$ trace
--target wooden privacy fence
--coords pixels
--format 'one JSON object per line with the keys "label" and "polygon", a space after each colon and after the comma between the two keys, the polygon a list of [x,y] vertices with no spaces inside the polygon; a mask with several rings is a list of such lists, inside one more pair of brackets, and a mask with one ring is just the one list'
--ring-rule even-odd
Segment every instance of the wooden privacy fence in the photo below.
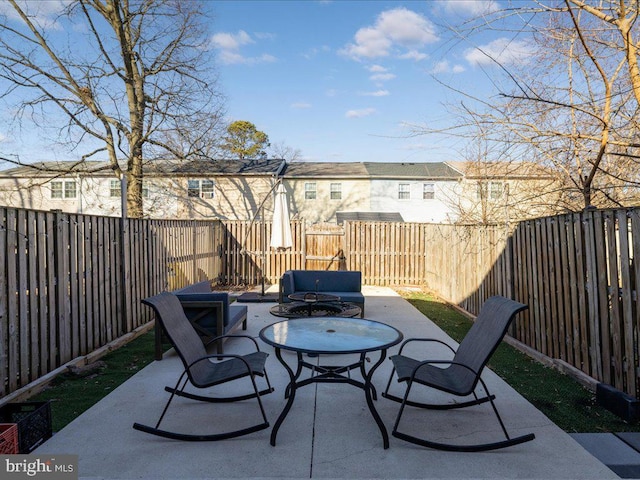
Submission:
{"label": "wooden privacy fence", "polygon": [[139,301],[146,296],[204,278],[215,278],[220,270],[219,241],[222,226],[217,222],[135,220],[5,208],[0,208],[0,376],[0,398],[21,388],[76,358],[90,353],[151,320],[151,314]]}
{"label": "wooden privacy fence", "polygon": [[598,381],[610,384],[634,397],[639,397],[639,342],[640,310],[638,306],[637,280],[640,276],[640,262],[636,261],[634,252],[640,252],[640,209],[595,210],[525,221],[511,227],[493,227],[435,225],[425,226],[421,243],[428,251],[415,258],[424,258],[424,284],[439,295],[476,315],[484,300],[494,294],[506,295],[529,305],[529,309],[518,316],[510,333],[516,339],[551,358],[559,359],[577,368]]}
{"label": "wooden privacy fence", "polygon": [[507,252],[514,260],[514,297],[529,304],[531,308],[517,321],[514,336],[528,345],[552,358],[558,358],[576,367],[599,381],[610,384],[636,397],[639,393],[638,374],[638,327],[640,323],[640,311],[638,307],[637,280],[640,276],[640,263],[635,260],[634,252],[640,252],[640,209],[596,210],[523,222],[518,225],[509,241]]}
{"label": "wooden privacy fence", "polygon": [[166,289],[174,289],[207,278],[222,284],[259,285],[263,274],[267,283],[275,284],[286,269],[345,269],[362,271],[365,285],[423,285],[472,313],[477,313],[486,298],[498,293],[529,304],[529,310],[518,316],[511,335],[545,355],[563,360],[596,379],[638,397],[638,339],[640,319],[636,288],[640,266],[633,253],[640,250],[640,209],[592,211],[526,221],[513,226],[462,226],[431,224],[372,222],[346,222],[344,227],[308,227],[302,222],[292,222],[293,248],[280,252],[269,248],[270,224],[228,221],[135,220],[0,208],[0,375],[0,399],[79,356],[85,355],[147,323],[152,317],[148,309],[141,306],[140,299]]}
{"label": "wooden privacy fence", "polygon": [[348,270],[362,270],[365,284],[387,285],[422,284],[442,297],[477,315],[483,302],[491,295],[500,294],[526,303],[530,308],[518,316],[511,333],[514,338],[549,357],[565,361],[598,381],[610,384],[636,397],[640,397],[639,362],[640,309],[638,305],[637,280],[640,276],[640,262],[635,260],[634,252],[640,252],[640,209],[595,210],[525,221],[513,226],[464,226],[458,225],[347,223],[345,249]]}

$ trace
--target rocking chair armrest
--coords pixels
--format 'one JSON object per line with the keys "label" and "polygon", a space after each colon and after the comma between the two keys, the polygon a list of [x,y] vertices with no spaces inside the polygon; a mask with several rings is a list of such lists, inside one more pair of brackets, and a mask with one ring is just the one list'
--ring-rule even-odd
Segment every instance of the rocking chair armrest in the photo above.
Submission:
{"label": "rocking chair armrest", "polygon": [[[220,339],[227,338],[246,338],[250,340],[254,343],[256,350],[256,351],[260,351],[260,349],[258,343],[255,339],[255,338],[249,335],[239,334],[224,334],[211,339],[205,343],[205,347]],[[220,355],[213,355],[217,357]]]}
{"label": "rocking chair armrest", "polygon": [[410,379],[411,383],[414,380],[417,373],[420,368],[429,365],[450,365],[450,366],[454,365],[462,367],[474,374],[477,378],[479,376],[479,372],[477,372],[473,369],[467,365],[457,362],[449,360],[426,360],[419,363],[413,370]]}
{"label": "rocking chair armrest", "polygon": [[404,347],[408,344],[412,342],[433,342],[441,344],[445,346],[451,350],[451,352],[455,353],[455,349],[445,342],[441,340],[434,338],[409,338],[402,343],[399,349],[398,354],[402,354]]}

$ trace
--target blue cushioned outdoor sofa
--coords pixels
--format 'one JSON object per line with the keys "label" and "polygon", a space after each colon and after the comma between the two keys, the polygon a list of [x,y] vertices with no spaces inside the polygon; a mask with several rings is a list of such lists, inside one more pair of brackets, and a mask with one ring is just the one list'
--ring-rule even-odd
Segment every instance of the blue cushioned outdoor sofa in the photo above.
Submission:
{"label": "blue cushioned outdoor sofa", "polygon": [[280,282],[281,302],[287,303],[291,301],[287,296],[294,293],[315,292],[338,296],[342,301],[357,304],[361,309],[361,317],[364,317],[364,296],[361,292],[361,283],[362,275],[360,271],[337,271],[315,270],[289,270],[284,272]]}

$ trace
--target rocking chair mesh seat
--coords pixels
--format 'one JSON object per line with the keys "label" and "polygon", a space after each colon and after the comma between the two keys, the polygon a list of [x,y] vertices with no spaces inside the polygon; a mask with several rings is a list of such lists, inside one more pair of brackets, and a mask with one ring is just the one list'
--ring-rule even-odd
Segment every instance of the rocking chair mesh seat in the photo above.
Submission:
{"label": "rocking chair mesh seat", "polygon": [[[402,403],[392,433],[396,437],[412,443],[441,450],[460,451],[481,451],[502,448],[526,442],[535,439],[533,433],[514,438],[510,437],[494,403],[495,396],[490,394],[481,376],[482,371],[504,337],[510,324],[519,312],[525,310],[528,306],[500,296],[493,296],[486,301],[473,325],[460,344],[457,350],[437,339],[415,338],[406,340],[400,347],[399,354],[389,357],[394,365],[383,397]],[[399,431],[399,425],[405,406],[444,410],[459,408],[481,404],[489,401],[507,439],[491,443],[468,445],[456,445],[434,442]],[[402,355],[405,346],[413,342],[435,342],[446,346],[454,353],[453,360],[430,360],[422,361]],[[473,394],[474,399],[457,403],[439,404],[430,404],[409,400],[409,393],[414,384],[424,385],[453,395],[463,397]],[[403,398],[395,396],[388,392],[395,372],[399,382],[406,382],[407,386]],[[479,382],[487,395],[479,399],[475,392]]]}
{"label": "rocking chair mesh seat", "polygon": [[446,368],[437,367],[432,364],[428,364],[420,365],[424,363],[406,356],[397,355],[392,358],[393,363],[396,370],[398,381],[409,381],[414,371],[416,372],[413,381],[425,385],[429,386],[454,395],[465,396],[472,393],[477,383],[477,376],[471,371],[460,365],[452,364]]}
{"label": "rocking chair mesh seat", "polygon": [[[260,397],[265,394],[273,392],[265,369],[265,365],[268,354],[260,351],[255,339],[246,335],[225,335],[214,338],[209,343],[210,345],[220,338],[229,337],[245,339],[253,343],[255,351],[245,355],[223,354],[208,354],[200,337],[188,320],[178,298],[173,293],[163,292],[155,296],[144,299],[143,303],[153,308],[157,319],[162,325],[185,367],[174,387],[164,387],[171,394],[155,427],[134,423],[133,428],[137,430],[167,438],[191,441],[213,441],[236,437],[268,428],[269,424]],[[170,404],[175,395],[191,399],[214,403],[223,403],[256,398],[263,421],[258,424],[234,431],[210,434],[191,434],[168,431],[159,428]],[[197,388],[203,389],[249,376],[254,391],[244,395],[225,397],[214,397],[196,394],[184,391],[188,383]],[[259,392],[256,382],[255,376],[264,377],[267,387]]]}
{"label": "rocking chair mesh seat", "polygon": [[[195,363],[190,370],[192,374],[191,379],[191,383],[196,387],[201,388],[205,388],[216,385],[247,376],[247,364],[252,372],[257,375],[264,376],[264,366],[268,354],[264,352],[254,352],[249,354],[243,355],[243,359],[233,358],[220,363],[200,362]],[[220,357],[215,354],[214,358]]]}

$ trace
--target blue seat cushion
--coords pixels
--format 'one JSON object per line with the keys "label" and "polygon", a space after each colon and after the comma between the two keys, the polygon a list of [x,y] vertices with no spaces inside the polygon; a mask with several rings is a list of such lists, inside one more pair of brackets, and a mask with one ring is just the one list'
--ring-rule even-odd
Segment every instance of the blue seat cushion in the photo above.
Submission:
{"label": "blue seat cushion", "polygon": [[357,271],[335,271],[313,270],[307,270],[305,271],[292,271],[293,277],[293,282],[295,286],[295,291],[316,291],[326,293],[333,291],[346,292],[344,291],[361,292],[361,272]]}
{"label": "blue seat cushion", "polygon": [[364,295],[359,292],[332,291],[324,291],[320,293],[336,296],[339,297],[342,302],[359,303],[364,303]]}
{"label": "blue seat cushion", "polygon": [[229,314],[229,323],[224,326],[231,325],[235,325],[242,320],[247,317],[247,310],[248,312],[247,306],[243,305],[231,305],[228,310]]}

